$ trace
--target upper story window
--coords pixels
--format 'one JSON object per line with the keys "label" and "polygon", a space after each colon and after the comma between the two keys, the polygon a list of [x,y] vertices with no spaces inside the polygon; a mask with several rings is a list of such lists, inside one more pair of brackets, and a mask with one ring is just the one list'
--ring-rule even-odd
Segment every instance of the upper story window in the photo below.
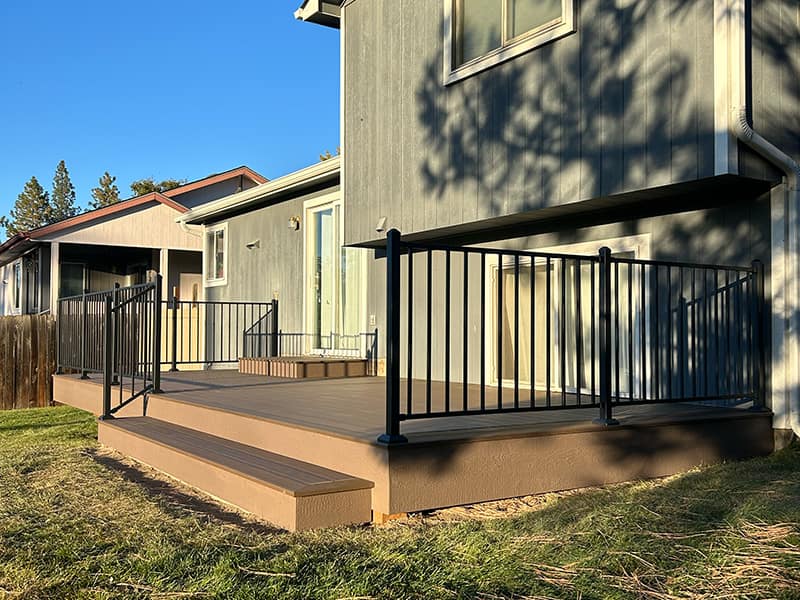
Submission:
{"label": "upper story window", "polygon": [[210,287],[227,283],[227,236],[227,224],[223,224],[207,228],[205,234],[205,246],[204,250],[205,258],[205,284]]}
{"label": "upper story window", "polygon": [[464,78],[575,31],[574,23],[575,15],[574,0],[445,0],[446,23],[445,58],[445,83],[451,83]]}

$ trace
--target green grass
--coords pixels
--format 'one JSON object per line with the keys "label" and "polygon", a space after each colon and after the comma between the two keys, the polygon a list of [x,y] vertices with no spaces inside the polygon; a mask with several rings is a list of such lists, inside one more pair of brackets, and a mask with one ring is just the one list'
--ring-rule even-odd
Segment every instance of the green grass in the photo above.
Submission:
{"label": "green grass", "polygon": [[297,534],[276,531],[154,476],[97,447],[94,418],[70,408],[54,408],[0,413],[0,597],[49,598],[98,598],[121,597],[164,598],[205,597],[236,598],[653,598],[800,598],[800,448],[792,447],[768,458],[705,468],[672,478],[418,516],[385,527],[352,527]]}

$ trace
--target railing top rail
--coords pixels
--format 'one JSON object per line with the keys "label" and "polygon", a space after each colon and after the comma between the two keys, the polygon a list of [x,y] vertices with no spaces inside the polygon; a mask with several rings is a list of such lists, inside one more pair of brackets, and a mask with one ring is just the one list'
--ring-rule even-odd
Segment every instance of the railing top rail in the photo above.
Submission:
{"label": "railing top rail", "polygon": [[81,294],[62,297],[58,298],[58,302],[73,300],[81,300],[84,298],[101,297],[101,298],[123,290],[133,290],[154,285],[151,281],[143,284],[135,284],[135,285],[99,291],[89,292]]}
{"label": "railing top rail", "polygon": [[493,248],[488,248],[473,246],[453,246],[415,242],[407,242],[403,241],[400,243],[401,249],[409,249],[413,251],[433,251],[454,252],[489,255],[500,255],[510,257],[518,256],[525,258],[531,258],[579,260],[590,262],[598,262],[600,258],[596,255],[572,254],[549,252],[527,251],[511,249]]}
{"label": "railing top rail", "polygon": [[713,271],[732,271],[754,273],[755,269],[751,266],[743,266],[727,265],[707,263],[698,263],[675,261],[669,261],[646,259],[642,259],[619,257],[612,254],[611,258],[611,262],[636,265],[656,266]]}
{"label": "railing top rail", "polygon": [[[140,298],[147,295],[151,291],[156,289],[157,284],[153,283],[143,285],[140,291],[133,295],[112,306],[112,312],[117,312],[122,308],[134,302]],[[136,288],[119,288],[121,289],[130,290]]]}
{"label": "railing top rail", "polygon": [[[177,304],[207,305],[211,304],[216,305],[230,305],[261,306],[269,308],[272,308],[274,305],[273,301],[223,301],[201,300],[182,300],[178,299]],[[172,305],[176,300],[174,299],[162,299],[162,304],[168,304]]]}

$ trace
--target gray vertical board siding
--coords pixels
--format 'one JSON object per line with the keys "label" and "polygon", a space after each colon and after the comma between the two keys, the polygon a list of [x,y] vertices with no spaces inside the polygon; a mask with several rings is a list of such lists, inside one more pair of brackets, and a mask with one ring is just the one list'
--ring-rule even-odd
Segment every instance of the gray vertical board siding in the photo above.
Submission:
{"label": "gray vertical board siding", "polygon": [[[752,27],[751,57],[752,63],[752,123],[758,132],[794,158],[800,161],[800,4],[795,0],[770,0],[752,3],[751,13]],[[776,178],[781,176],[780,172],[740,144],[740,172],[751,177]]]}
{"label": "gray vertical board siding", "polygon": [[345,94],[348,100],[344,129],[347,204],[355,219],[347,224],[346,242],[355,243],[376,238],[374,226],[380,216],[404,232],[416,232],[709,176],[713,165],[713,0],[578,0],[578,32],[449,86],[443,86],[443,2],[436,0],[406,0],[401,4],[360,0],[345,7]]}
{"label": "gray vertical board siding", "polygon": [[249,189],[257,184],[246,178],[235,177],[215,184],[194,190],[175,196],[174,200],[179,203],[188,208],[192,208],[211,201],[228,196],[240,191],[240,183],[243,183],[243,189]]}
{"label": "gray vertical board siding", "polygon": [[[650,234],[650,259],[749,266],[754,258],[764,262],[768,274],[770,262],[770,221],[769,194],[759,198],[753,198],[730,203],[722,207],[654,216],[577,229],[568,224],[543,234],[486,243],[486,247],[522,250],[531,250],[645,234]],[[470,260],[468,326],[469,343],[468,364],[470,383],[480,383],[480,329],[482,320],[486,325],[486,365],[490,366],[493,354],[495,318],[480,314],[480,257],[474,254]],[[424,378],[426,374],[426,254],[418,253],[414,260],[413,348],[412,359],[414,377]],[[444,380],[444,341],[445,305],[444,300],[445,270],[443,253],[434,253],[432,277],[432,378],[438,381]],[[453,255],[451,266],[451,381],[458,381],[462,370],[463,261],[459,256]],[[385,358],[385,258],[369,261],[368,313],[376,316],[377,324],[382,336],[380,355]],[[405,256],[402,261],[401,284],[401,376],[405,378],[407,371],[407,262]],[[492,270],[487,267],[493,260],[487,257],[486,285],[493,290]],[[486,297],[486,307],[490,311],[496,296],[494,291]],[[496,401],[494,396],[487,396],[487,402]],[[544,368],[542,357],[536,368]]]}
{"label": "gray vertical board siding", "polygon": [[[205,288],[207,300],[230,301],[269,301],[277,294],[279,301],[279,327],[286,332],[304,332],[305,328],[303,320],[304,284],[304,243],[307,225],[303,208],[304,201],[340,190],[337,186],[256,210],[224,220],[228,225],[228,276],[226,285]],[[301,228],[297,232],[286,226],[291,216],[300,216]],[[245,244],[260,239],[260,247],[249,250]]]}

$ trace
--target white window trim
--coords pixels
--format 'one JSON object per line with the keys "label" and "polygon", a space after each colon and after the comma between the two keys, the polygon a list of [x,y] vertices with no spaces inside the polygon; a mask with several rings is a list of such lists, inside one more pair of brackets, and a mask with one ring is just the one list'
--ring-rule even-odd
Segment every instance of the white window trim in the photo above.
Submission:
{"label": "white window trim", "polygon": [[444,38],[444,85],[449,85],[469,77],[558,39],[573,33],[577,30],[575,0],[562,0],[563,19],[557,22],[545,25],[510,40],[503,46],[457,67],[454,66],[454,53],[455,37],[452,30],[455,25],[455,0],[444,0],[443,34]]}
{"label": "white window trim", "polygon": [[[22,314],[23,292],[23,284],[24,274],[23,272],[22,259],[15,261],[12,265],[12,299],[11,314],[16,315]],[[19,280],[17,274],[19,271]]]}
{"label": "white window trim", "polygon": [[[229,257],[229,247],[228,222],[204,227],[203,238],[203,283],[205,288],[216,287],[227,285],[228,279]],[[223,265],[224,277],[220,278],[210,279],[208,271],[209,257],[206,255],[213,250],[209,248],[208,239],[208,234],[223,230],[224,234]]]}
{"label": "white window trim", "polygon": [[[636,259],[650,260],[651,254],[651,233],[635,235],[544,247],[528,248],[522,251],[538,253],[568,254],[583,256],[596,256],[602,247],[609,247],[613,254],[620,253],[633,252]],[[497,340],[497,315],[494,311],[498,270],[498,256],[488,256],[486,264],[486,281],[491,283],[484,289],[486,310],[485,317],[488,325],[487,340]],[[484,373],[487,384],[497,387],[498,381],[496,370],[497,351],[496,344],[489,343]],[[504,259],[503,268],[513,268],[514,264],[513,256]],[[502,388],[513,388],[514,384],[513,380],[502,379]],[[561,389],[554,381],[551,386],[551,392],[560,394]],[[635,373],[634,388],[637,389],[640,384],[640,374]],[[520,381],[519,388],[529,390],[531,384]],[[530,259],[520,260],[520,266],[530,265]],[[546,259],[536,258],[536,264],[544,264]],[[634,342],[638,345],[640,336],[637,331]],[[647,376],[651,374],[651,365],[647,364]],[[649,316],[645,327],[649,328]],[[568,392],[574,392],[574,389],[568,388]],[[638,307],[639,298],[635,299]],[[649,302],[649,291],[646,302]],[[545,388],[537,387],[540,391]]]}

